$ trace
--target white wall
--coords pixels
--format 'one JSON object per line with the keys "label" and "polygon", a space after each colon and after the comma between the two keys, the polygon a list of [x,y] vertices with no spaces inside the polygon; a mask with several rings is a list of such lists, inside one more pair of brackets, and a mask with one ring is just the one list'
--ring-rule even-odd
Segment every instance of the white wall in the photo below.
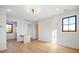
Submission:
{"label": "white wall", "polygon": [[2,49],[6,49],[7,44],[6,43],[6,30],[5,32],[6,24],[6,14],[4,9],[0,9],[0,26],[1,24],[0,31],[0,51]]}
{"label": "white wall", "polygon": [[52,30],[52,20],[44,20],[46,21],[42,20],[44,21],[40,21],[38,26],[39,28],[39,37],[38,35],[39,39],[40,40],[48,42],[51,42],[52,34],[51,36],[52,32],[51,34]]}
{"label": "white wall", "polygon": [[28,25],[26,21],[24,20],[19,20],[17,23],[17,41],[22,41],[22,39],[20,39],[20,35],[27,35],[28,26],[27,28]]}
{"label": "white wall", "polygon": [[[72,11],[65,13],[57,15],[53,16],[55,17],[50,17],[46,19],[48,20],[45,20],[41,21],[43,20],[39,21],[39,40],[50,42],[52,41],[52,32],[55,30],[57,30],[57,43],[62,45],[75,48],[79,48],[79,11],[77,10],[73,10],[75,11]],[[62,32],[62,18],[65,17],[72,16],[73,15],[77,15],[77,32]]]}
{"label": "white wall", "polygon": [[32,23],[30,24],[28,24],[28,34],[32,36],[31,37],[32,39],[36,39],[36,24]]}

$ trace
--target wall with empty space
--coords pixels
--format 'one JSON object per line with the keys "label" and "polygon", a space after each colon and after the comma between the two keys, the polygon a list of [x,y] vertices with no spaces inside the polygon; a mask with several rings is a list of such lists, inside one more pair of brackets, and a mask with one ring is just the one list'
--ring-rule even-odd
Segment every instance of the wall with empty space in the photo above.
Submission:
{"label": "wall with empty space", "polygon": [[[57,43],[65,46],[75,48],[79,48],[79,10],[77,9],[72,11],[71,11],[60,14],[50,17],[44,20],[39,21],[39,40],[43,41],[52,42],[52,32],[55,30],[57,30]],[[72,16],[73,15],[77,15],[77,31],[75,32],[62,32],[62,18],[70,16]]]}
{"label": "wall with empty space", "polygon": [[20,39],[20,35],[27,35],[27,29],[28,31],[27,26],[27,25],[26,21],[22,20],[19,20],[17,23],[17,41],[22,41],[22,39]]}
{"label": "wall with empty space", "polygon": [[28,35],[32,35],[31,36],[32,39],[36,39],[36,27],[35,29],[36,24],[35,23],[31,23],[29,24],[28,25]]}
{"label": "wall with empty space", "polygon": [[52,33],[52,26],[53,28],[52,24],[52,20],[43,20],[38,23],[39,31],[39,37],[38,35],[39,39],[39,40],[49,42],[51,42],[52,35],[51,31]]}
{"label": "wall with empty space", "polygon": [[4,9],[0,9],[0,50],[2,50],[6,49],[7,45],[6,38],[6,29],[5,31],[6,27],[6,14]]}

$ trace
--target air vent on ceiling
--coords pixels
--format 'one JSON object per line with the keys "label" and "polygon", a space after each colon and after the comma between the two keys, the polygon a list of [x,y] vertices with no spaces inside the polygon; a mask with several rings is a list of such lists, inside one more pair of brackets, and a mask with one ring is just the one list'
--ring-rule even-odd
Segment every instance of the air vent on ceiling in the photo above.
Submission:
{"label": "air vent on ceiling", "polygon": [[68,10],[69,9],[65,9],[64,12],[67,12]]}

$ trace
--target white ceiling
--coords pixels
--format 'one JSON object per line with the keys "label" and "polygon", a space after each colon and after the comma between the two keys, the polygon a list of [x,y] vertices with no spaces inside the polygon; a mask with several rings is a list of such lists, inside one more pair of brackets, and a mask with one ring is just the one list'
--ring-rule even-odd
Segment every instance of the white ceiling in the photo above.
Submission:
{"label": "white ceiling", "polygon": [[[37,21],[51,16],[62,13],[65,11],[70,11],[75,9],[79,7],[79,6],[75,5],[32,5],[34,6],[30,5],[4,5],[0,7],[7,9],[5,10],[9,9],[12,10],[8,12],[7,10],[7,16],[10,17],[16,17],[22,19],[33,21]],[[33,15],[30,13],[32,8],[39,9],[39,13],[37,15]],[[57,8],[58,11],[56,11]],[[29,13],[27,12],[30,11]]]}

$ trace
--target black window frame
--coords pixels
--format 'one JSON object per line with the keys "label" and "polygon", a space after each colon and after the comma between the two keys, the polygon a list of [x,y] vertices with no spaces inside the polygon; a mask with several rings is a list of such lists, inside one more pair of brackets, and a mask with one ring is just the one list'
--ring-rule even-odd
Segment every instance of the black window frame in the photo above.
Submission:
{"label": "black window frame", "polygon": [[[76,32],[77,30],[77,16],[75,15],[71,16],[62,18],[62,27],[62,32]],[[69,25],[69,19],[68,20],[68,31],[64,31],[63,25],[66,25],[64,24],[63,23],[64,23],[63,20],[69,18],[72,18],[70,17],[75,17],[75,30],[74,31],[70,31],[69,28],[70,23]]]}
{"label": "black window frame", "polygon": [[7,24],[12,26],[11,31],[12,32],[6,32],[9,33],[13,33],[13,24],[7,23]]}

